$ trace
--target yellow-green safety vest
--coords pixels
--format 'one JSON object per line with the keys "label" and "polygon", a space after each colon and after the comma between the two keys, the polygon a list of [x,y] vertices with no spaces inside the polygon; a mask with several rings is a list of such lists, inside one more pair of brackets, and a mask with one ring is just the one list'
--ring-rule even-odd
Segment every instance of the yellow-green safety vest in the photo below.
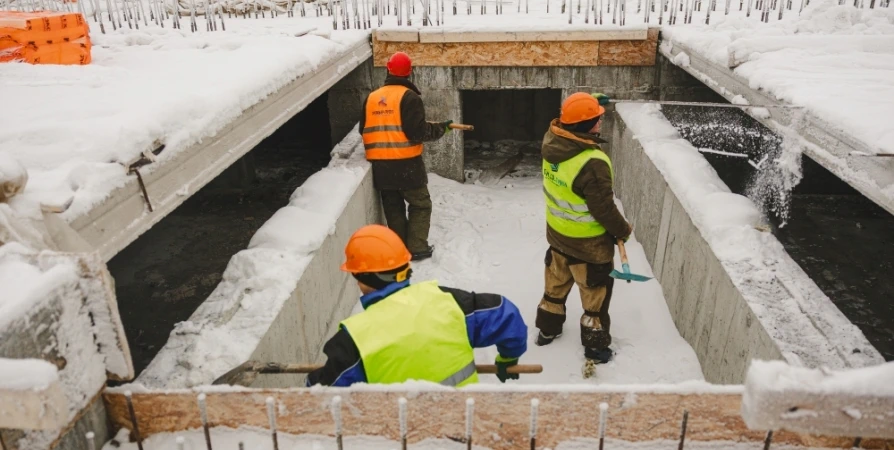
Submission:
{"label": "yellow-green safety vest", "polygon": [[368,383],[399,383],[409,380],[426,380],[448,386],[462,386],[478,382],[473,350],[468,338],[465,315],[451,294],[440,291],[436,280],[408,286],[368,307],[365,311],[341,322],[341,326],[347,329],[360,353]]}
{"label": "yellow-green safety vest", "polygon": [[573,182],[586,163],[592,159],[603,160],[608,166],[613,180],[613,169],[609,157],[602,151],[598,149],[588,149],[568,160],[557,164],[552,164],[544,159],[542,163],[544,194],[546,202],[546,216],[548,225],[554,230],[562,235],[574,238],[586,238],[600,236],[606,232],[605,228],[590,214],[585,199],[574,193],[572,189]]}

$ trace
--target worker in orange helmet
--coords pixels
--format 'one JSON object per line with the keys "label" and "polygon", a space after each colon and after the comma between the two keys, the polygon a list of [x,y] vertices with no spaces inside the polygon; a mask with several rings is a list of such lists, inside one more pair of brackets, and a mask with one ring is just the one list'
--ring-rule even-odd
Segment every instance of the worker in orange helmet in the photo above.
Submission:
{"label": "worker in orange helmet", "polygon": [[474,293],[440,286],[434,281],[411,284],[410,253],[396,233],[384,226],[370,225],[361,228],[351,237],[345,249],[346,260],[340,269],[353,274],[363,295],[360,299],[364,311],[341,322],[338,331],[323,347],[328,358],[324,367],[309,374],[306,385],[348,386],[355,383],[398,383],[410,380],[422,380],[458,387],[477,382],[473,349],[496,345],[499,354],[496,359],[499,380],[518,379],[518,374],[507,374],[507,368],[516,365],[520,356],[526,351],[527,329],[518,309],[511,301],[499,295]]}
{"label": "worker in orange helmet", "polygon": [[567,297],[573,285],[577,283],[585,314],[580,318],[581,341],[586,359],[583,370],[585,379],[595,374],[595,365],[609,362],[612,358],[609,308],[614,280],[609,275],[613,268],[614,247],[618,238],[626,240],[633,230],[614,203],[613,184],[613,170],[610,158],[599,146],[607,141],[600,138],[601,125],[609,99],[603,94],[576,93],[568,97],[562,104],[559,118],[551,123],[542,143],[542,166],[546,212],[548,248],[545,259],[545,289],[537,310],[536,323],[539,333],[536,343],[539,347],[547,345],[562,334]]}
{"label": "worker in orange helmet", "polygon": [[366,152],[366,158],[371,162],[374,186],[380,193],[387,225],[398,234],[408,247],[414,261],[422,260],[432,256],[434,249],[428,242],[432,205],[427,185],[428,180],[425,165],[422,158],[423,142],[435,141],[450,131],[451,120],[434,123],[428,122],[420,91],[409,79],[412,69],[410,57],[405,52],[396,52],[387,62],[387,76],[383,87],[372,92],[368,97],[359,124]]}

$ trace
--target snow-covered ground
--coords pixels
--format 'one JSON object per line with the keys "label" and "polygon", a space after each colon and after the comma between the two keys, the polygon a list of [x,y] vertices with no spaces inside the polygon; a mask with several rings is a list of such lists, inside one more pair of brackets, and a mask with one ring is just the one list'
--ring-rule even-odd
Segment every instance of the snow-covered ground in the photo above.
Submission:
{"label": "snow-covered ground", "polygon": [[680,44],[723,67],[734,67],[734,73],[744,78],[752,89],[760,89],[787,103],[806,107],[810,113],[837,131],[854,137],[876,152],[894,153],[894,133],[887,121],[894,113],[894,8],[861,9],[854,7],[852,2],[841,6],[837,0],[813,0],[799,16],[794,14],[766,24],[738,15],[720,16],[709,25],[671,26],[662,28],[662,36],[669,43]]}
{"label": "snow-covered ground", "polygon": [[63,217],[70,220],[86,212],[128,179],[123,166],[141,153],[166,145],[158,159],[164,160],[224,128],[247,109],[300,76],[308,74],[346,50],[368,38],[368,31],[329,32],[324,20],[285,20],[284,16],[277,19],[228,21],[226,32],[190,33],[187,25],[181,30],[151,26],[137,30],[123,29],[105,34],[93,30],[93,63],[87,66],[36,66],[24,64],[0,64],[0,99],[15,110],[0,121],[0,153],[17,160],[28,169],[29,182],[24,192],[10,202],[20,214],[39,218],[39,202],[62,204],[73,197],[74,201]]}
{"label": "snow-covered ground", "polygon": [[[583,311],[577,289],[572,289],[567,305],[568,316],[562,337],[546,347],[534,346],[536,309],[543,293],[544,259],[547,248],[541,180],[535,177],[506,179],[497,187],[462,184],[430,174],[430,190],[434,207],[430,239],[435,248],[434,258],[414,264],[414,281],[437,280],[441,285],[479,292],[499,293],[513,301],[520,309],[529,328],[529,347],[521,362],[544,365],[543,374],[522,376],[518,383],[539,384],[592,382],[617,384],[668,383],[704,379],[695,352],[679,334],[671,318],[658,282],[632,283],[615,282],[611,303],[613,348],[617,353],[613,362],[598,366],[596,378],[584,381],[580,371],[584,360],[580,337],[579,319]],[[652,276],[652,272],[634,235],[627,247],[632,271]],[[496,354],[496,348],[476,349],[476,362],[492,364]],[[500,383],[494,376],[481,376],[482,383]],[[616,267],[621,266],[616,254]]]}

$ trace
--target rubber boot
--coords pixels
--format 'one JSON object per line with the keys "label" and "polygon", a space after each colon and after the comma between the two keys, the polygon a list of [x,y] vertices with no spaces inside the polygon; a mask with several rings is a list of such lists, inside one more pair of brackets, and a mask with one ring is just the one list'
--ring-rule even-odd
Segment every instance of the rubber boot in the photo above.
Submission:
{"label": "rubber boot", "polygon": [[434,247],[430,245],[427,250],[425,250],[418,252],[412,253],[411,261],[419,261],[424,260],[429,258],[433,256]]}
{"label": "rubber boot", "polygon": [[561,333],[553,336],[547,336],[540,332],[539,333],[536,342],[535,342],[537,346],[545,346],[551,343],[557,338],[561,336]]}

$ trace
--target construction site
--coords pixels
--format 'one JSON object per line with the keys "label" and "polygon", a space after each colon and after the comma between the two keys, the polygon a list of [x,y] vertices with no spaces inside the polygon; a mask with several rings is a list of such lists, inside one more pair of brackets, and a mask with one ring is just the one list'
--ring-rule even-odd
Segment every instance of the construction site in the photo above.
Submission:
{"label": "construction site", "polygon": [[[468,0],[275,0],[0,0],[0,98],[13,109],[0,122],[0,446],[2,450],[391,449],[699,449],[894,448],[894,155],[888,118],[894,114],[894,12],[885,1],[787,0]],[[401,383],[358,382],[346,387],[310,385],[307,374],[328,362],[324,347],[346,320],[364,313],[366,293],[343,267],[350,238],[363,226],[388,222],[363,136],[367,101],[393,74],[387,66],[398,51],[408,54],[428,123],[448,124],[442,138],[426,140],[422,152],[431,200],[430,258],[411,261],[413,286],[434,279],[441,286],[497,295],[516,306],[527,328],[527,345],[508,381],[493,342],[473,350],[478,383],[460,386],[412,379]],[[539,308],[550,263],[543,147],[567,98],[578,93],[603,94],[599,148],[608,156],[614,204],[633,229],[611,263],[611,359],[588,372],[584,300],[574,287],[562,308],[569,319],[555,341],[541,346]]]}

